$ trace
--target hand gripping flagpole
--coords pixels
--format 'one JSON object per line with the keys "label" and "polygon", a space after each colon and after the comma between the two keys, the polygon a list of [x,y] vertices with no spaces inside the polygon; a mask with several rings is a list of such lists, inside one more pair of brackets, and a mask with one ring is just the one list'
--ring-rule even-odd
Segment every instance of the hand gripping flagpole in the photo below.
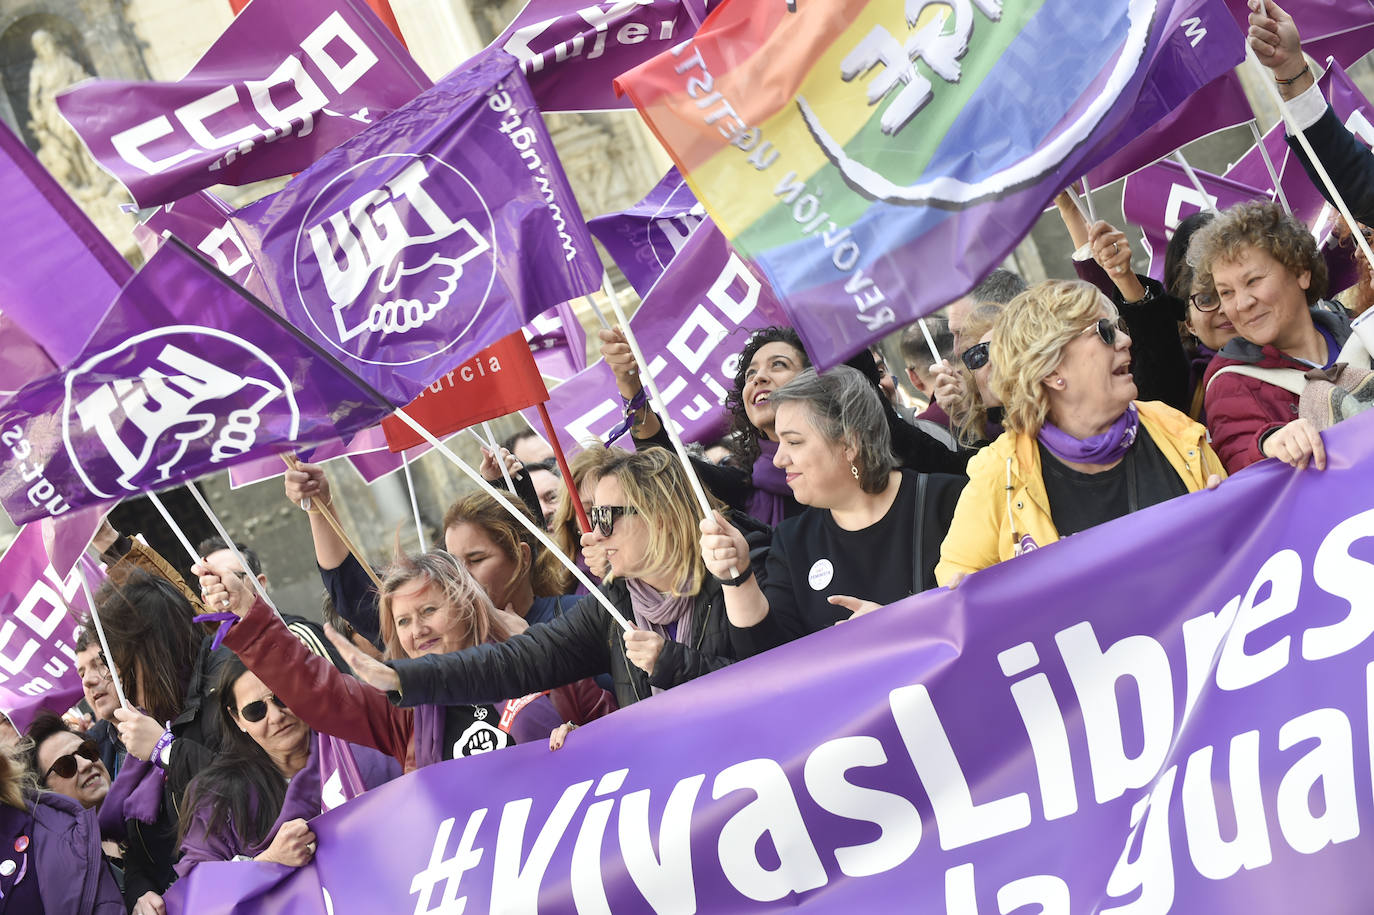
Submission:
{"label": "hand gripping flagpole", "polygon": [[1368,262],[1374,265],[1374,253],[1364,235],[1357,228],[1358,224],[1324,166],[1316,154],[1305,133],[1295,122],[1288,105],[1247,41],[1246,46],[1247,60],[1262,77],[1261,82],[1265,85],[1272,100],[1276,102],[1283,120],[1304,151],[1330,197],[1351,230],[1352,237]]}
{"label": "hand gripping flagpole", "polygon": [[253,574],[248,563],[215,513],[193,483],[186,486],[186,488],[208,518],[218,534],[239,564],[245,575],[262,601],[280,617],[280,612],[266,592],[265,587],[257,576]]}
{"label": "hand gripping flagpole", "polygon": [[84,594],[90,609],[91,618],[113,685],[122,708],[132,709],[123,688],[111,654],[83,563],[84,557],[78,560],[76,567]]}
{"label": "hand gripping flagpole", "polygon": [[[704,489],[696,474],[681,438],[676,430],[652,373],[620,303],[619,297],[603,273],[603,283],[620,328],[640,370],[641,381],[647,389],[664,430],[668,435],[705,519],[714,520],[713,511]],[[730,568],[730,578],[738,578],[738,569]]]}
{"label": "hand gripping flagpole", "polygon": [[[379,592],[383,589],[383,583],[372,566],[344,529],[340,521],[334,514],[331,506],[322,501],[316,507],[308,496],[299,502],[301,509],[321,515],[348,551],[363,569]],[[294,454],[282,454],[283,460],[291,470],[299,470],[300,462]]]}

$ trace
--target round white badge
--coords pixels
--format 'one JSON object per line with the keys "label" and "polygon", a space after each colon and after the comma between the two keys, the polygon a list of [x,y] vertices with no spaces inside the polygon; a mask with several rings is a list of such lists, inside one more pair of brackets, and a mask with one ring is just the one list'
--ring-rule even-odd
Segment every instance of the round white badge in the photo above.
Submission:
{"label": "round white badge", "polygon": [[808,574],[808,583],[813,590],[820,591],[829,585],[833,577],[834,571],[833,565],[829,559],[819,559],[813,565]]}

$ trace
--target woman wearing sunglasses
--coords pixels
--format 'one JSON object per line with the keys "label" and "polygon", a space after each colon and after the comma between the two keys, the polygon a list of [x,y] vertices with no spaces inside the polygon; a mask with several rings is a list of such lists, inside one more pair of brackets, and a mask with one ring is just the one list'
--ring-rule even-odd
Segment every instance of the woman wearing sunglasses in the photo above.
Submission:
{"label": "woman wearing sunglasses", "polygon": [[[1327,403],[1304,408],[1309,373],[1331,369],[1331,381],[1346,382],[1336,364],[1369,369],[1368,352],[1341,354],[1351,335],[1351,325],[1341,306],[1321,301],[1327,287],[1327,267],[1309,230],[1275,203],[1256,201],[1230,207],[1192,236],[1188,258],[1198,282],[1214,291],[1213,310],[1219,309],[1239,335],[1227,343],[1211,362],[1204,379],[1206,416],[1214,445],[1231,473],[1270,456],[1300,468],[1325,466],[1325,454],[1319,431],[1334,420]],[[1194,308],[1204,306],[1195,296]]]}
{"label": "woman wearing sunglasses", "polygon": [[961,446],[976,449],[984,446],[1001,434],[1002,404],[989,385],[991,370],[989,350],[993,327],[1002,310],[1001,305],[989,304],[980,306],[971,312],[964,325],[965,338],[979,341],[962,352],[957,369],[962,379],[960,391],[950,410],[951,423]]}
{"label": "woman wearing sunglasses", "polygon": [[[33,790],[33,776],[16,744],[0,744],[0,911],[19,913],[44,912],[77,915],[122,915],[127,910],[114,877],[102,853],[100,832],[95,811],[61,792]],[[76,757],[74,773],[90,758],[83,751],[58,755],[48,766],[67,770],[66,758]]]}
{"label": "woman wearing sunglasses", "polygon": [[[424,704],[417,708],[396,708],[384,695],[304,650],[267,605],[257,600],[231,628],[224,641],[272,693],[314,730],[379,750],[394,757],[407,770],[535,740],[542,741],[562,722],[585,723],[612,710],[608,695],[590,680],[575,682],[542,696],[529,690],[484,694],[480,699]],[[486,651],[526,625],[519,617],[499,611],[460,561],[446,551],[436,550],[415,557],[399,557],[384,574],[379,601],[379,621],[386,659],[417,658],[479,647]],[[246,587],[238,577],[205,562],[193,566],[208,601]],[[368,657],[331,631],[330,638],[356,672]]]}
{"label": "woman wearing sunglasses", "polygon": [[[322,786],[319,754],[320,738],[234,656],[223,663],[216,681],[216,722],[221,734],[221,750],[213,762],[193,779],[182,808],[180,827],[182,855],[175,868],[182,878],[201,862],[250,858],[293,866],[308,864],[315,850],[315,838],[305,822],[322,812]],[[349,746],[365,788],[371,789],[400,775],[397,761],[368,747]]]}
{"label": "woman wearing sunglasses", "polygon": [[[725,600],[738,653],[756,654],[934,586],[933,568],[964,478],[898,469],[878,393],[856,369],[840,365],[820,375],[810,369],[774,393],[780,444],[775,460],[795,496],[808,509],[778,527],[769,550],[763,583],[745,576],[725,582]],[[732,569],[748,559],[748,545],[737,529],[718,516],[701,524],[700,548],[703,561],[715,576],[728,579]]]}
{"label": "woman wearing sunglasses", "polygon": [[45,711],[39,713],[29,727],[26,735],[32,743],[29,753],[31,767],[37,776],[39,786],[69,797],[88,809],[97,809],[108,793],[112,779],[101,758],[99,746],[96,741],[74,731],[57,715]]}
{"label": "woman wearing sunglasses", "polygon": [[[391,662],[389,667],[362,657],[348,656],[359,676],[380,689],[400,691],[402,705],[481,701],[495,695],[534,693],[601,673],[609,673],[615,685],[615,698],[622,707],[730,664],[734,659],[720,582],[708,574],[697,549],[697,507],[684,474],[673,455],[659,448],[618,454],[602,468],[590,514],[594,531],[584,536],[584,543],[603,546],[610,571],[602,592],[639,628],[625,634],[594,597],[586,597],[568,613],[503,641],[457,652]],[[767,534],[741,515],[735,517],[753,532]],[[745,556],[742,577],[752,574]]]}
{"label": "woman wearing sunglasses", "polygon": [[1220,481],[1221,464],[1206,441],[1206,429],[1179,412],[1158,402],[1134,402],[1137,390],[1130,371],[1130,337],[1117,327],[1116,307],[1096,289],[1081,281],[1049,281],[1034,286],[1007,305],[991,337],[992,387],[1004,403],[1006,432],[970,462],[970,481],[961,496],[935,574],[946,586],[973,572],[1115,518]]}

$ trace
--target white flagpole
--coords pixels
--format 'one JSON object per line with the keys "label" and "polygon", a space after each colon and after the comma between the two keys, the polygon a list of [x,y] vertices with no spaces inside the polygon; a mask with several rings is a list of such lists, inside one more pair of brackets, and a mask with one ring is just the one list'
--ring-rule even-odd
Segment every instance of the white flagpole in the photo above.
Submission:
{"label": "white flagpole", "polygon": [[415,487],[406,454],[403,449],[401,453],[403,474],[416,527],[419,549],[424,552],[426,546],[425,535],[417,500]]}
{"label": "white flagpole", "polygon": [[1097,219],[1089,185],[1086,176],[1080,179],[1083,189],[1083,202],[1086,207],[1086,214],[1088,222],[1090,226],[1097,221]]}
{"label": "white flagpole", "polygon": [[1199,177],[1184,156],[1180,148],[1172,154],[1172,158],[1182,167],[1194,188],[1200,195],[1203,208],[1215,214],[1217,210],[1210,195],[1206,191]]}
{"label": "white flagpole", "polygon": [[1276,197],[1288,215],[1292,216],[1292,211],[1282,187],[1280,178],[1273,164],[1263,140],[1263,136],[1259,130],[1257,121],[1252,118],[1249,123],[1251,131],[1274,187]]}
{"label": "white flagpole", "polygon": [[[624,630],[628,632],[635,628],[576,564],[557,547],[544,531],[530,520],[524,512],[511,511],[511,515],[542,545],[553,553],[594,598],[598,600]],[[488,495],[496,499],[499,504],[507,505],[503,495],[493,487],[455,453],[403,409],[397,409],[394,415],[406,424],[465,474]]]}
{"label": "white flagpole", "polygon": [[940,354],[926,323],[924,317],[918,319],[918,323],[930,351],[934,363],[940,363],[943,358]]}
{"label": "white flagpole", "polygon": [[81,560],[79,559],[76,566],[84,594],[88,603],[92,620],[107,668],[110,674],[121,708],[134,708],[128,701],[117,672],[99,616],[95,601]]}
{"label": "white flagpole", "polygon": [[[607,319],[595,301],[594,297],[589,294],[583,297],[592,309],[603,329],[610,329],[610,325]],[[608,279],[605,273],[603,273],[603,290]]]}
{"label": "white flagpole", "polygon": [[[501,453],[501,449],[490,426],[489,422],[484,421],[482,425],[487,437],[487,446],[491,451],[507,488],[511,494],[515,496],[515,487],[510,473]],[[481,437],[476,435],[475,430],[474,434],[481,442]]]}
{"label": "white flagpole", "polygon": [[280,616],[280,612],[272,601],[258,577],[251,572],[249,565],[222,524],[220,520],[193,483],[186,485],[187,489],[211,522],[220,538],[224,541],[258,595],[268,607]]}
{"label": "white flagpole", "polygon": [[1262,77],[1260,81],[1265,85],[1272,99],[1277,103],[1283,120],[1308,157],[1319,178],[1351,230],[1352,237],[1369,263],[1374,265],[1374,252],[1358,228],[1358,224],[1325,168],[1316,154],[1304,132],[1294,121],[1289,106],[1247,41],[1246,46],[1247,60]]}

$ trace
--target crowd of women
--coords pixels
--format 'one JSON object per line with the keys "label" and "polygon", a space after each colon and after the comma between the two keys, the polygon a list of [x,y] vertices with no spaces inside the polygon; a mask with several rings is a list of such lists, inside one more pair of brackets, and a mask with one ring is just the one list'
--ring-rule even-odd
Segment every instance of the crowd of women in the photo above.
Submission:
{"label": "crowd of women", "polygon": [[[136,540],[105,530],[96,541],[110,575],[95,599],[109,649],[87,627],[75,646],[91,727],[44,713],[0,755],[0,850],[0,907],[0,911],[162,914],[167,888],[205,862],[250,859],[297,867],[312,860],[317,840],[309,825],[335,789],[322,781],[320,758],[348,750],[367,789],[414,769],[533,741],[558,750],[580,726],[730,665],[893,603],[1154,505],[1223,484],[1225,476],[1269,457],[1315,473],[1326,464],[1321,431],[1370,403],[1370,361],[1344,307],[1327,297],[1327,266],[1309,230],[1268,200],[1185,221],[1172,238],[1163,284],[1133,274],[1125,232],[1081,218],[1067,195],[1059,203],[1080,250],[1073,266],[1081,278],[1027,285],[999,270],[918,338],[951,347],[921,362],[904,346],[912,379],[933,397],[909,422],[890,401],[891,385],[870,352],[818,373],[795,332],[772,326],[742,341],[723,459],[692,459],[712,509],[705,519],[660,417],[642,403],[637,363],[619,330],[602,331],[600,351],[615,373],[634,450],[588,442],[572,461],[570,486],[533,485],[538,439],[489,455],[482,472],[496,482],[506,461],[516,492],[461,494],[444,512],[442,546],[374,569],[360,560],[333,521],[333,494],[323,467],[301,463],[285,474],[285,498],[306,511],[331,623],[327,640],[319,626],[275,612],[259,592],[267,580],[253,551],[217,540],[204,544],[190,584]],[[1297,109],[1311,77],[1291,21],[1272,5],[1252,15],[1251,41]],[[1340,131],[1315,132],[1359,214],[1374,215],[1374,160]],[[544,528],[570,559],[600,582],[601,596],[579,593],[574,578],[517,517]],[[209,609],[227,623],[213,636],[194,619]],[[591,529],[580,530],[574,503],[581,500]],[[621,627],[601,600],[634,625]]]}

